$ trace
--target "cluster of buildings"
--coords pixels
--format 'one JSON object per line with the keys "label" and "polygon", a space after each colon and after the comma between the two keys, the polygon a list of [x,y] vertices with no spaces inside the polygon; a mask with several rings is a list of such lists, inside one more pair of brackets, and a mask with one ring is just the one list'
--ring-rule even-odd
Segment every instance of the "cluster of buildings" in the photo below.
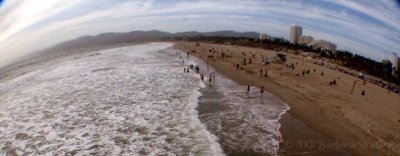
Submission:
{"label": "cluster of buildings", "polygon": [[[320,48],[324,50],[336,51],[337,45],[331,42],[324,40],[313,40],[315,39],[311,36],[307,36],[302,34],[302,27],[298,25],[292,25],[290,28],[290,34],[289,39],[290,37],[290,42],[295,44],[299,44],[311,46],[314,48]],[[266,34],[260,34],[260,40],[274,40],[275,38]]]}
{"label": "cluster of buildings", "polygon": [[[301,26],[297,25],[292,25],[290,28],[290,35],[289,33],[290,42],[294,44],[306,45],[310,46],[314,48],[319,48],[323,50],[328,50],[334,52],[336,51],[337,45],[329,41],[325,40],[316,40],[311,36],[309,36],[303,35],[303,30]],[[389,66],[390,63],[390,67],[388,67],[392,73],[393,76],[400,77],[400,75],[395,75],[399,72],[396,71],[400,71],[400,58],[396,53],[392,53],[392,60],[387,59],[383,61],[384,66]],[[270,36],[266,34],[260,34],[260,40],[275,40],[275,37]]]}
{"label": "cluster of buildings", "polygon": [[308,45],[313,47],[316,48],[320,48],[325,50],[336,51],[337,45],[329,41],[323,40],[313,40],[315,39],[311,36],[307,36],[302,34],[302,27],[298,25],[292,25],[290,28],[290,42],[296,44]]}
{"label": "cluster of buildings", "polygon": [[259,38],[261,39],[259,40],[273,40],[271,41],[275,40],[275,37],[267,35],[268,34],[262,33],[261,33]]}

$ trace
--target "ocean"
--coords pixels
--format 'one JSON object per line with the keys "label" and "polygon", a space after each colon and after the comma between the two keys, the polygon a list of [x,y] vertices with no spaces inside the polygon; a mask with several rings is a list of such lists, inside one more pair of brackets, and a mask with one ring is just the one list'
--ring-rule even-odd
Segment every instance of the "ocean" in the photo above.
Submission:
{"label": "ocean", "polygon": [[216,135],[219,139],[222,148],[227,155],[279,155],[279,143],[283,141],[279,129],[281,125],[279,122],[281,116],[289,110],[289,106],[277,97],[266,91],[261,98],[259,86],[251,86],[249,94],[247,96],[247,86],[241,86],[222,75],[219,75],[217,71],[196,57],[181,55],[187,67],[191,64],[200,68],[200,72],[207,76],[211,73],[216,73],[215,79],[210,83],[205,79],[206,86],[200,89],[202,96],[199,97],[199,107],[197,108],[199,112],[199,117],[203,124],[205,124],[209,131]]}
{"label": "ocean", "polygon": [[[264,93],[263,99],[259,97],[258,89],[253,87],[249,97],[245,95],[246,87],[240,86],[226,78],[217,74],[215,80],[210,83],[201,80],[199,75],[193,72],[183,73],[184,65],[194,64],[199,65],[202,72],[214,72],[210,66],[207,71],[205,64],[193,57],[188,58],[182,54],[185,60],[183,64],[179,58],[171,43],[152,43],[141,45],[104,50],[67,58],[54,64],[30,71],[0,84],[0,155],[146,155],[230,155],[248,153],[277,155],[281,138],[279,131],[280,124],[279,120],[281,115],[290,108],[270,93]],[[209,74],[205,74],[207,80]]]}

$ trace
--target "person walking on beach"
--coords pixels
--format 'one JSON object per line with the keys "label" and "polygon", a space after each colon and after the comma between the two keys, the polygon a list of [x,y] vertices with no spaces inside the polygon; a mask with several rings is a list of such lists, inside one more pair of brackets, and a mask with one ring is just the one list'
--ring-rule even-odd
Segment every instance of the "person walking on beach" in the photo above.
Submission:
{"label": "person walking on beach", "polygon": [[200,69],[198,65],[196,67],[196,73],[199,73]]}
{"label": "person walking on beach", "polygon": [[261,86],[260,89],[261,97],[262,97],[264,90],[264,86]]}
{"label": "person walking on beach", "polygon": [[250,86],[248,84],[247,89],[246,95],[249,96],[250,88]]}
{"label": "person walking on beach", "polygon": [[268,78],[268,72],[266,68],[265,71],[264,77]]}

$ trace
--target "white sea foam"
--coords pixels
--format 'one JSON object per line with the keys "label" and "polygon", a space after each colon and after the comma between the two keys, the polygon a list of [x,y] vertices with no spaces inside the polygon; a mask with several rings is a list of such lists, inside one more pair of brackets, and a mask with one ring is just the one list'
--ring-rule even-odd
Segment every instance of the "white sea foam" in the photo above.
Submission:
{"label": "white sea foam", "polygon": [[289,106],[277,97],[266,91],[261,100],[258,86],[252,88],[248,97],[246,93],[247,86],[242,86],[218,74],[212,67],[208,67],[204,62],[195,57],[191,57],[184,60],[187,65],[199,66],[201,72],[207,75],[214,72],[217,73],[216,79],[212,81],[210,85],[206,81],[207,87],[201,91],[206,95],[200,98],[200,109],[202,113],[200,117],[202,121],[212,133],[219,137],[221,145],[230,152],[249,154],[250,152],[261,153],[271,155],[277,155],[279,150],[279,144],[282,140],[281,135],[279,131],[280,125],[279,121],[284,113],[289,110]]}
{"label": "white sea foam", "polygon": [[281,135],[279,131],[280,125],[279,121],[282,115],[289,109],[288,105],[275,96],[267,92],[265,92],[262,99],[260,97],[260,93],[258,88],[252,87],[250,94],[250,96],[245,95],[247,86],[241,86],[227,79],[220,78],[217,83],[213,84],[215,89],[223,95],[217,98],[202,98],[203,102],[208,103],[217,103],[229,108],[211,113],[206,114],[202,117],[203,121],[211,131],[221,138],[224,146],[234,150],[243,152],[250,151],[263,153],[267,153],[270,155],[277,155],[279,148],[279,144],[282,140]]}
{"label": "white sea foam", "polygon": [[4,94],[10,90],[17,88],[17,87],[22,85],[27,82],[31,80],[40,73],[41,73],[41,70],[37,70],[37,71],[30,72],[22,74],[12,79],[0,84],[0,95]]}
{"label": "white sea foam", "polygon": [[[68,154],[87,155],[91,154],[100,155],[224,155],[215,137],[206,128],[199,120],[196,108],[198,104],[197,98],[201,95],[198,90],[201,83],[199,78],[182,72],[182,68],[177,61],[158,51],[171,46],[171,44],[161,43],[149,44],[101,51],[99,55],[64,61],[47,68],[32,72],[24,77],[18,77],[5,83],[0,86],[0,118],[0,154],[11,153],[22,155],[64,155]],[[20,84],[24,87],[13,87]]]}

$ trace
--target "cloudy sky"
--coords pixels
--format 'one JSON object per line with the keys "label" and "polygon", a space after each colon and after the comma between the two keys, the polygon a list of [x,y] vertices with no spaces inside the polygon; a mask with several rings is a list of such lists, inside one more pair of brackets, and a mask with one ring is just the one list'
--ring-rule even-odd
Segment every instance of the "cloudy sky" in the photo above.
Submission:
{"label": "cloudy sky", "polygon": [[0,6],[0,67],[16,58],[26,55],[30,52],[85,35],[94,35],[105,32],[126,32],[134,30],[157,30],[173,32],[188,31],[211,31],[220,30],[253,31],[269,34],[275,36],[288,38],[290,24],[298,24],[303,26],[303,34],[312,36],[316,39],[323,39],[331,41],[337,44],[339,49],[345,49],[378,60],[391,57],[391,53],[395,52],[400,56],[400,6],[398,0],[282,0],[239,0],[205,1],[197,0],[97,0],[4,0]]}

